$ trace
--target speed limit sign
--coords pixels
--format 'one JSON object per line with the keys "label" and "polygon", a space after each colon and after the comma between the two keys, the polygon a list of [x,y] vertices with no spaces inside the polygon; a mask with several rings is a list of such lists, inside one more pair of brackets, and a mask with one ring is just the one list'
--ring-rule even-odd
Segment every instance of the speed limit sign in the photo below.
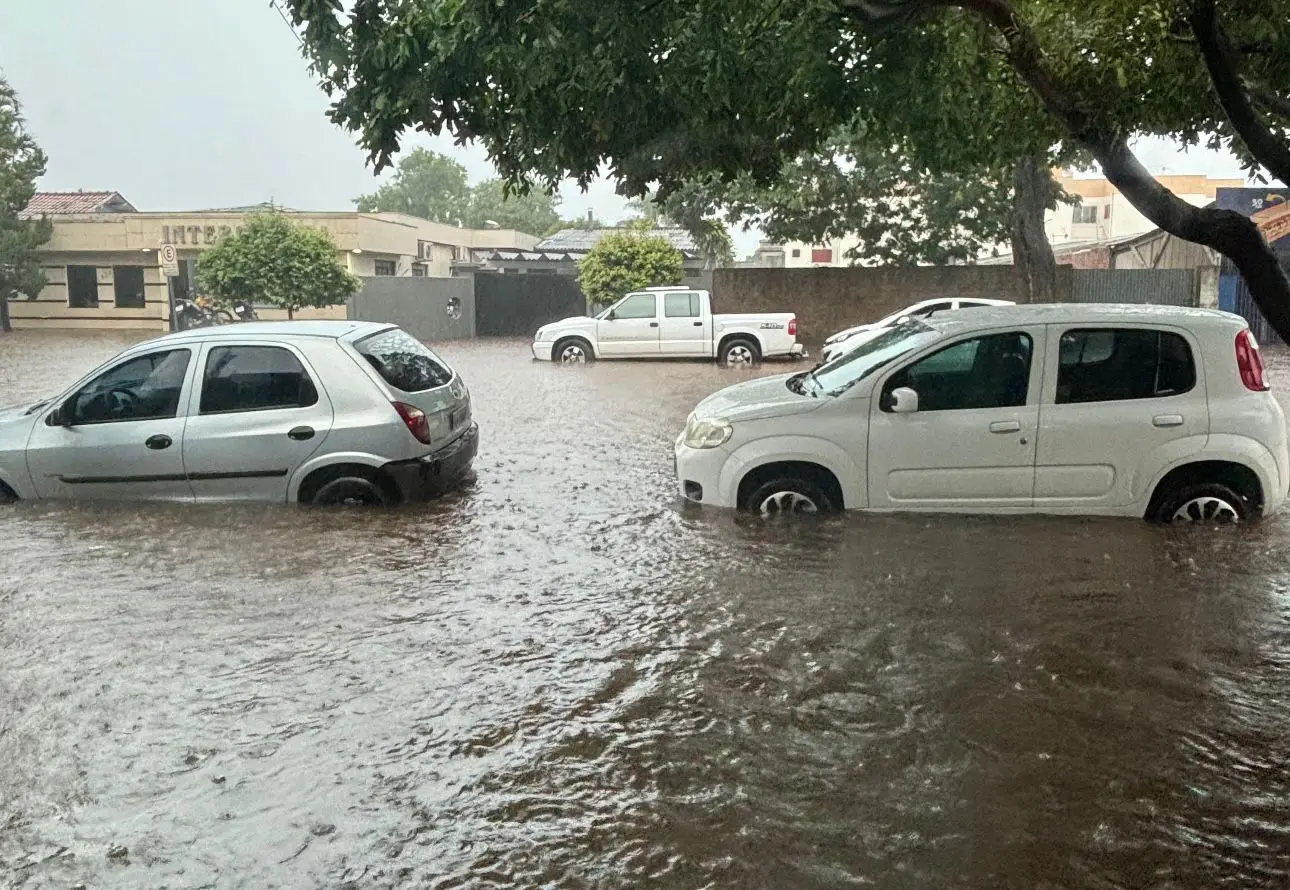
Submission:
{"label": "speed limit sign", "polygon": [[168,277],[174,277],[179,275],[179,269],[177,253],[174,244],[163,244],[160,249],[160,260],[163,274]]}

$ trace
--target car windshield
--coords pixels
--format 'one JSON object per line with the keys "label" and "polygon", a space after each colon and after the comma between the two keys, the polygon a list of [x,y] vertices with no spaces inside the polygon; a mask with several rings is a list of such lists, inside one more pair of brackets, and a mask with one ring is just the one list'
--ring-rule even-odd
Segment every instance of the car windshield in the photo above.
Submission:
{"label": "car windshield", "polygon": [[836,396],[901,356],[932,342],[942,335],[918,319],[910,318],[893,325],[871,340],[821,366],[810,375],[820,392]]}

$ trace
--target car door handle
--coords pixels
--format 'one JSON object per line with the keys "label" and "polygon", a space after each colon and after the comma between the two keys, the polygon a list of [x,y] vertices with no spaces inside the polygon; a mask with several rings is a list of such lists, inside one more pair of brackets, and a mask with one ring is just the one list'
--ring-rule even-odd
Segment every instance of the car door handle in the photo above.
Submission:
{"label": "car door handle", "polygon": [[290,430],[287,434],[290,439],[301,441],[313,438],[315,434],[315,430],[307,426],[299,426]]}
{"label": "car door handle", "polygon": [[1021,428],[1019,421],[1000,421],[992,422],[989,427],[992,433],[1004,433],[1019,432]]}
{"label": "car door handle", "polygon": [[1153,417],[1152,422],[1154,427],[1171,427],[1183,425],[1184,419],[1182,415],[1174,414],[1168,414],[1164,415],[1157,415]]}
{"label": "car door handle", "polygon": [[162,434],[158,434],[152,436],[145,440],[145,445],[148,449],[155,450],[163,450],[169,447],[173,444],[173,440],[169,436]]}
{"label": "car door handle", "polygon": [[695,321],[694,323],[693,321],[693,326],[700,327],[702,327],[704,323],[701,321]]}
{"label": "car door handle", "polygon": [[650,327],[655,328],[659,327],[659,323],[657,322],[650,322],[649,325]]}

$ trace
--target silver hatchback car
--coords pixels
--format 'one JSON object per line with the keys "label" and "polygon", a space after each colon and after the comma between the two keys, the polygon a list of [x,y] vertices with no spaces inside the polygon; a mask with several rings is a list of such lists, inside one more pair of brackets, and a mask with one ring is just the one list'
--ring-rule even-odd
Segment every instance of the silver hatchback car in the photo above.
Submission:
{"label": "silver hatchback car", "polygon": [[0,411],[0,500],[65,498],[200,501],[249,501],[384,505],[430,498],[451,488],[468,474],[479,443],[469,393],[460,376],[439,356],[395,325],[348,321],[301,321],[238,324],[171,334],[136,345],[106,363],[56,397],[30,406]]}

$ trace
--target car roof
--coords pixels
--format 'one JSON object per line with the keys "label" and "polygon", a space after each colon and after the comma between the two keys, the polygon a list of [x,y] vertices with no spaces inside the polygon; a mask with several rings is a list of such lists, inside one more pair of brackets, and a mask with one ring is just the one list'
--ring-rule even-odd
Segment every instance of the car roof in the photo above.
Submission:
{"label": "car roof", "polygon": [[370,334],[397,327],[391,323],[347,320],[293,320],[289,321],[258,321],[199,328],[164,335],[147,342],[151,344],[188,342],[237,338],[299,337],[303,336],[333,339],[355,340]]}
{"label": "car roof", "polygon": [[1164,305],[1093,303],[1049,303],[977,308],[939,312],[919,321],[935,329],[947,332],[997,326],[1051,324],[1111,325],[1120,324],[1157,324],[1190,327],[1201,325],[1218,325],[1238,328],[1246,326],[1246,321],[1238,315],[1218,310]]}

